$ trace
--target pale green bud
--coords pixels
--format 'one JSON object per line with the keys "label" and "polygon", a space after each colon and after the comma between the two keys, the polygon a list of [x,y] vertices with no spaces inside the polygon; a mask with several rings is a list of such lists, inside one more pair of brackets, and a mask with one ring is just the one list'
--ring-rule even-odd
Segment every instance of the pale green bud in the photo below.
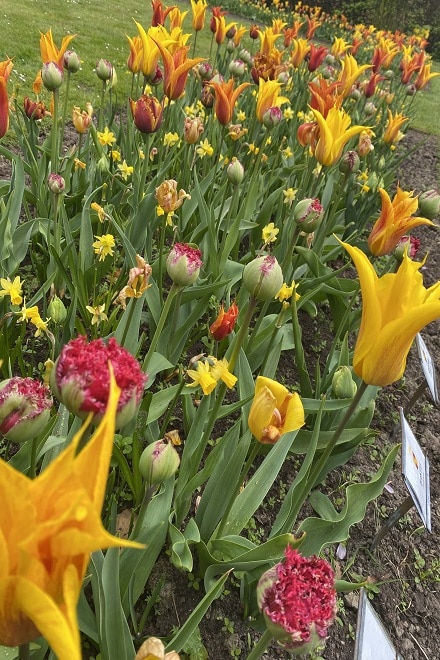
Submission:
{"label": "pale green bud", "polygon": [[180,462],[179,456],[173,445],[162,440],[158,440],[145,448],[141,455],[139,462],[139,471],[144,478],[148,487],[160,484],[174,474],[178,469]]}
{"label": "pale green bud", "polygon": [[283,274],[280,266],[276,258],[271,255],[257,257],[246,265],[243,271],[243,284],[253,298],[262,301],[271,301],[283,286]]}
{"label": "pale green bud", "polygon": [[332,389],[336,398],[340,399],[353,398],[357,391],[357,385],[353,379],[350,367],[346,366],[341,366],[334,373],[332,381]]}

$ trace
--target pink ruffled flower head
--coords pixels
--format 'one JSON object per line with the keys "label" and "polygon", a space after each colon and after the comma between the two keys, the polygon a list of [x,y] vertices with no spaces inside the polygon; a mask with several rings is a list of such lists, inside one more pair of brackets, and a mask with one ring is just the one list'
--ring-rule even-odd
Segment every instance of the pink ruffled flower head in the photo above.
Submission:
{"label": "pink ruffled flower head", "polygon": [[51,372],[51,387],[56,397],[73,413],[84,419],[91,412],[95,423],[101,419],[106,409],[110,388],[110,375],[107,363],[111,362],[116,382],[121,391],[117,409],[116,428],[120,428],[134,416],[141,399],[147,375],[143,373],[137,360],[124,348],[120,346],[114,338],[110,338],[106,344],[101,338],[89,342],[85,336],[81,336],[65,344]]}
{"label": "pink ruffled flower head", "polygon": [[202,264],[201,254],[200,250],[188,244],[176,243],[169,254],[167,260],[166,265],[168,274],[175,284],[182,286],[187,286],[192,284],[198,278]]}
{"label": "pink ruffled flower head", "polygon": [[48,423],[53,402],[47,387],[32,378],[13,377],[0,383],[0,434],[4,436],[11,441],[21,443],[38,436]]}
{"label": "pink ruffled flower head", "polygon": [[309,653],[321,646],[326,637],[329,626],[333,623],[336,612],[336,594],[333,571],[328,562],[315,556],[304,557],[297,551],[288,546],[285,551],[285,559],[262,575],[257,587],[257,597],[259,609],[263,614],[268,628],[278,642],[293,655],[297,655]]}

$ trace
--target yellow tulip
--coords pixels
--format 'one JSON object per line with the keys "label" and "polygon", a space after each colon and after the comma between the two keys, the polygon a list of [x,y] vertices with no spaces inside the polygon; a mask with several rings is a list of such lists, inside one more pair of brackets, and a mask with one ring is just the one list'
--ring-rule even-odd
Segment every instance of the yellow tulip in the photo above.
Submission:
{"label": "yellow tulip", "polygon": [[400,379],[404,373],[407,356],[415,336],[426,325],[440,317],[440,281],[427,289],[423,285],[422,275],[419,271],[425,262],[414,262],[405,254],[397,272],[378,277],[367,256],[357,247],[342,243],[354,262],[359,275],[363,306],[361,325],[354,352],[353,365],[355,373],[369,385],[386,386]]}
{"label": "yellow tulip", "polygon": [[353,86],[356,81],[364,71],[372,67],[370,64],[357,65],[358,64],[354,56],[347,54],[342,61],[342,67],[338,76],[339,90],[338,90],[341,95],[345,97],[350,94]]}
{"label": "yellow tulip", "polygon": [[275,444],[283,434],[301,428],[305,423],[303,406],[299,395],[288,391],[286,387],[274,380],[258,375],[255,386],[255,392],[248,419],[249,428],[257,440],[264,444]]}
{"label": "yellow tulip", "polygon": [[392,201],[385,189],[379,188],[379,192],[382,199],[382,207],[380,216],[374,225],[368,239],[368,245],[371,252],[374,256],[380,256],[388,254],[392,252],[402,237],[410,230],[420,225],[434,225],[430,220],[422,217],[418,217],[411,215],[417,210],[418,204],[417,198],[414,198],[412,192],[405,192],[397,186],[397,191]]}
{"label": "yellow tulip", "polygon": [[351,120],[349,115],[342,109],[335,107],[330,109],[326,118],[317,110],[312,109],[319,127],[319,136],[314,153],[316,159],[323,165],[329,166],[335,163],[341,157],[344,146],[352,137],[367,129],[367,126],[352,126],[350,129]]}
{"label": "yellow tulip", "polygon": [[404,116],[403,113],[397,113],[393,114],[388,108],[388,119],[383,137],[383,141],[388,144],[392,144],[397,142],[404,136],[400,131],[400,129],[404,123],[408,120],[408,117]]}
{"label": "yellow tulip", "polygon": [[193,28],[196,32],[202,30],[204,26],[207,4],[206,0],[191,0],[192,16],[192,24]]}
{"label": "yellow tulip", "polygon": [[275,80],[268,80],[266,81],[261,78],[259,80],[259,89],[257,97],[256,115],[259,121],[262,122],[265,113],[272,107],[278,107],[285,103],[290,103],[288,98],[279,95],[281,84]]}
{"label": "yellow tulip", "polygon": [[77,603],[90,554],[98,549],[112,547],[144,547],[136,543],[124,541],[109,534],[103,527],[100,516],[105,494],[107,476],[112,452],[114,433],[114,422],[119,393],[119,389],[113,379],[106,413],[87,445],[77,454],[78,447],[86,427],[87,422],[66,449],[33,481],[0,459],[0,484],[2,505],[0,509],[0,644],[8,646],[23,645],[42,634],[46,638],[59,660],[81,660],[80,639],[77,620]]}

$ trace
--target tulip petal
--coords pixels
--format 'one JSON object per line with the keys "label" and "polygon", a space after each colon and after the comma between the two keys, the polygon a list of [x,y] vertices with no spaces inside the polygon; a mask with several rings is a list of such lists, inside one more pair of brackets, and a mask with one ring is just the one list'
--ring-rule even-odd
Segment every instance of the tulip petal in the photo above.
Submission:
{"label": "tulip petal", "polygon": [[305,419],[304,408],[299,394],[294,392],[288,402],[287,409],[283,425],[283,433],[296,430],[305,425]]}
{"label": "tulip petal", "polygon": [[260,441],[263,435],[263,431],[271,422],[274,411],[277,406],[275,396],[269,388],[265,386],[260,386],[258,392],[256,391],[252,405],[249,413],[248,422],[249,429],[258,441]]}
{"label": "tulip petal", "polygon": [[285,386],[278,382],[272,379],[262,376],[258,376],[256,380],[255,387],[255,394],[257,394],[261,389],[266,388],[270,391],[276,402],[275,407],[280,408],[285,400],[289,392]]}

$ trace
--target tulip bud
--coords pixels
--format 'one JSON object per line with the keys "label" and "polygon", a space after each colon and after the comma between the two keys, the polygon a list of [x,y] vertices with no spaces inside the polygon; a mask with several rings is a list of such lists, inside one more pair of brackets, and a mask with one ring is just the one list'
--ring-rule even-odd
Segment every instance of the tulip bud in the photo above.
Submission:
{"label": "tulip bud", "polygon": [[333,67],[329,66],[328,66],[324,68],[323,69],[321,74],[323,78],[327,80],[332,78],[335,70]]}
{"label": "tulip bud", "polygon": [[98,160],[96,164],[96,167],[98,171],[102,173],[110,171],[109,170],[109,161],[106,155],[104,153]]}
{"label": "tulip bud", "polygon": [[202,119],[199,117],[192,118],[188,117],[185,117],[184,124],[184,141],[188,144],[195,144],[199,139],[204,130],[204,125]]}
{"label": "tulip bud", "polygon": [[339,162],[339,169],[342,173],[346,174],[350,174],[357,171],[360,166],[360,160],[358,155],[356,151],[351,150],[343,154],[343,155]]}
{"label": "tulip bud", "polygon": [[71,50],[67,50],[64,55],[63,62],[64,69],[71,73],[75,73],[79,71],[81,67],[80,60],[76,52]]}
{"label": "tulip bud", "polygon": [[278,74],[277,79],[277,81],[283,85],[285,85],[289,82],[290,76],[288,71],[282,71]]}
{"label": "tulip bud", "polygon": [[364,157],[374,150],[374,147],[372,143],[370,135],[367,131],[362,131],[359,137],[358,146],[357,150],[360,157]]}
{"label": "tulip bud", "polygon": [[155,70],[154,74],[150,75],[147,76],[147,80],[149,84],[155,87],[159,85],[162,82],[163,78],[163,73],[160,67],[158,65]]}
{"label": "tulip bud", "polygon": [[48,62],[44,63],[41,71],[42,80],[44,85],[48,91],[54,91],[58,89],[61,85],[63,81],[63,70],[54,62]]}
{"label": "tulip bud", "polygon": [[136,655],[134,660],[179,660],[180,656],[175,651],[171,651],[165,654],[165,646],[159,638],[151,637],[143,642]]}
{"label": "tulip bud", "polygon": [[393,252],[394,256],[398,262],[402,262],[405,252],[411,259],[415,258],[419,250],[420,244],[420,240],[413,236],[403,236],[399,241]]}
{"label": "tulip bud", "polygon": [[50,318],[56,325],[63,323],[67,316],[67,311],[62,301],[59,297],[55,295],[49,303],[47,311]]}
{"label": "tulip bud", "polygon": [[326,64],[332,66],[335,64],[336,59],[334,55],[330,53],[328,53],[325,57],[323,61]]}
{"label": "tulip bud", "polygon": [[37,437],[45,429],[50,417],[50,410],[53,404],[48,388],[31,378],[14,377],[0,382],[0,434],[13,442],[22,443]]}
{"label": "tulip bud", "polygon": [[247,49],[244,48],[239,51],[239,56],[244,62],[250,66],[251,66],[253,62],[253,58],[251,54]]}
{"label": "tulip bud", "polygon": [[293,212],[293,218],[301,230],[306,233],[313,233],[321,222],[324,215],[324,210],[319,200],[320,199],[306,198],[297,203]]}
{"label": "tulip bud", "polygon": [[365,113],[367,116],[371,116],[376,114],[377,110],[376,106],[372,102],[368,102],[365,106]]}
{"label": "tulip bud", "polygon": [[229,40],[226,45],[226,49],[228,53],[233,53],[235,49],[235,46],[233,41],[231,40]]}
{"label": "tulip bud", "polygon": [[337,611],[335,586],[333,570],[327,561],[316,556],[304,557],[297,551],[287,546],[284,560],[264,573],[257,584],[257,604],[264,617],[267,628],[280,645],[292,655],[306,655],[318,650],[323,644],[327,636],[328,627],[333,623]]}
{"label": "tulip bud", "polygon": [[243,77],[246,71],[246,66],[244,62],[240,59],[235,59],[230,62],[229,66],[229,70],[231,74],[239,78]]}
{"label": "tulip bud", "polygon": [[137,101],[133,101],[130,97],[129,102],[134,122],[137,129],[141,132],[147,134],[152,134],[158,130],[162,122],[163,110],[162,104],[154,96],[144,95]]}
{"label": "tulip bud", "polygon": [[147,487],[160,484],[174,474],[178,469],[180,462],[179,456],[172,444],[159,439],[145,448],[141,455],[139,462],[139,471],[146,481]]}
{"label": "tulip bud", "polygon": [[252,24],[249,30],[249,35],[251,39],[255,40],[259,38],[260,34],[260,26],[257,24]]}
{"label": "tulip bud", "polygon": [[385,78],[391,80],[394,76],[394,71],[391,69],[387,70],[384,73]]}
{"label": "tulip bud", "polygon": [[274,106],[269,108],[264,114],[262,120],[263,125],[267,128],[271,129],[277,126],[281,122],[282,118],[282,113],[280,107]]}
{"label": "tulip bud", "polygon": [[51,173],[48,177],[47,182],[49,190],[53,193],[57,195],[63,193],[65,189],[65,181],[61,175],[55,173]]}
{"label": "tulip bud", "polygon": [[283,274],[280,266],[276,258],[270,255],[257,257],[246,265],[243,271],[243,284],[252,297],[261,301],[268,301],[273,299],[280,289],[283,283]]}
{"label": "tulip bud", "polygon": [[406,88],[406,95],[409,96],[414,96],[417,90],[416,86],[413,84],[408,84]]}
{"label": "tulip bud", "polygon": [[334,373],[332,381],[332,391],[337,399],[353,398],[357,391],[357,386],[353,378],[351,369],[347,366],[340,366]]}
{"label": "tulip bud", "polygon": [[198,278],[202,264],[201,255],[201,251],[187,244],[176,243],[169,254],[167,259],[166,266],[168,274],[175,284],[182,286],[188,286],[194,283]]}
{"label": "tulip bud", "polygon": [[103,81],[108,81],[112,79],[113,75],[113,65],[107,60],[102,58],[97,61],[95,68],[96,73],[99,79]]}
{"label": "tulip bud", "polygon": [[118,403],[115,424],[116,430],[135,417],[137,408],[140,402],[147,377],[142,371],[138,362],[126,349],[120,346],[114,338],[110,338],[106,344],[101,338],[88,342],[87,337],[79,336],[64,345],[50,375],[51,388],[56,398],[64,404],[69,411],[81,418],[85,418],[92,412],[94,424],[98,423],[102,418],[106,409],[110,388],[110,377],[109,362],[112,368],[116,382],[121,391]]}
{"label": "tulip bud", "polygon": [[210,81],[213,75],[213,69],[212,65],[205,61],[200,64],[198,70],[199,74],[202,79],[203,80]]}
{"label": "tulip bud", "polygon": [[419,210],[422,216],[428,219],[432,220],[440,214],[440,192],[434,189],[432,189],[422,193],[418,198],[418,202]]}
{"label": "tulip bud", "polygon": [[212,108],[214,103],[214,96],[211,91],[209,86],[206,84],[202,87],[201,94],[201,102],[204,107],[208,109]]}
{"label": "tulip bud", "polygon": [[350,98],[351,98],[357,101],[358,100],[359,100],[361,96],[361,92],[357,87],[353,87],[350,93]]}
{"label": "tulip bud", "polygon": [[234,185],[238,185],[242,182],[244,175],[244,170],[243,166],[239,160],[234,156],[231,161],[227,167],[227,176],[230,182]]}

